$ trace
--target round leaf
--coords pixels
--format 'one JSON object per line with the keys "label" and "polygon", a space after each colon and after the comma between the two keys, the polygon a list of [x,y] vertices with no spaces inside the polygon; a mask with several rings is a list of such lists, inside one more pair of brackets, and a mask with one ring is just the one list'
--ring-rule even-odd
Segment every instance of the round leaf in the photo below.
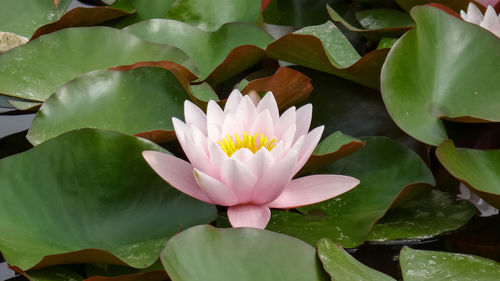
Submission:
{"label": "round leaf", "polygon": [[414,250],[405,246],[402,250],[399,258],[404,280],[409,281],[442,280],[479,281],[486,281],[497,280],[500,275],[500,264],[491,260],[471,255],[460,254],[420,250]]}
{"label": "round leaf", "polygon": [[156,44],[144,41],[124,31],[106,27],[86,27],[65,29],[42,36],[25,45],[16,48],[0,56],[0,93],[7,95],[39,101],[43,101],[65,83],[83,74],[93,70],[104,69],[119,65],[130,64],[140,61],[169,60],[180,64],[192,70],[195,69],[191,61],[184,52],[172,46]]}
{"label": "round leaf", "polygon": [[[411,13],[416,22],[416,28],[406,33],[392,48],[382,69],[381,84],[383,98],[389,113],[399,127],[413,137],[425,143],[437,146],[448,138],[440,117],[461,120],[500,121],[500,113],[497,102],[500,91],[498,84],[498,73],[500,73],[500,39],[490,32],[480,27],[456,18],[437,8],[423,6],[414,8]],[[479,43],[482,48],[477,48]]]}
{"label": "round leaf", "polygon": [[0,249],[9,264],[25,270],[34,267],[43,267],[63,263],[107,263],[127,265],[139,268],[148,267],[156,261],[167,240],[180,229],[212,220],[215,215],[215,208],[178,192],[161,179],[146,163],[141,154],[145,150],[165,151],[160,147],[146,140],[114,132],[89,129],[82,129],[69,132],[42,144],[28,151],[0,160]]}
{"label": "round leaf", "polygon": [[162,253],[161,259],[172,281],[258,281],[274,281],[278,280],[297,281],[305,281],[328,280],[326,274],[322,271],[321,266],[316,257],[315,249],[303,242],[291,237],[263,230],[251,228],[219,229],[209,226],[197,226],[180,233],[171,239]]}
{"label": "round leaf", "polygon": [[172,73],[162,68],[150,67],[142,67],[135,69],[121,72],[115,71],[96,71],[82,76],[66,84],[61,88],[44,103],[34,119],[27,136],[31,143],[36,145],[67,131],[79,128],[97,128],[117,131],[132,135],[148,131],[160,130],[169,131],[173,135],[172,117],[182,118],[184,101],[189,98],[183,87]]}

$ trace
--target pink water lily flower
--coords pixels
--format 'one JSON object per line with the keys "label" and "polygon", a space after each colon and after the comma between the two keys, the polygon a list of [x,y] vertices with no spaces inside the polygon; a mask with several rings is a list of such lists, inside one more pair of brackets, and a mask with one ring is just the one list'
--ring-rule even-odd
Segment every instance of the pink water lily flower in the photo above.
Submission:
{"label": "pink water lily flower", "polygon": [[177,189],[199,200],[228,207],[228,217],[232,227],[246,227],[265,228],[270,219],[270,208],[293,208],[310,204],[332,198],[349,190],[359,184],[359,180],[348,176],[338,175],[314,175],[293,179],[294,175],[303,167],[319,141],[324,127],[318,127],[308,133],[312,115],[312,105],[308,104],[296,110],[294,106],[288,109],[280,117],[275,97],[269,92],[261,99],[256,95],[242,96],[238,90],[234,90],[229,97],[223,111],[213,100],[208,103],[207,114],[189,101],[185,102],[185,123],[176,118],[172,119],[177,137],[190,163],[176,157],[156,151],[144,151],[143,156],[152,168],[165,180]]}
{"label": "pink water lily flower", "polygon": [[498,37],[500,37],[500,15],[497,14],[494,8],[490,5],[488,5],[487,9],[484,16],[477,6],[471,2],[468,6],[467,12],[459,11],[461,16],[464,20],[480,26],[496,35]]}

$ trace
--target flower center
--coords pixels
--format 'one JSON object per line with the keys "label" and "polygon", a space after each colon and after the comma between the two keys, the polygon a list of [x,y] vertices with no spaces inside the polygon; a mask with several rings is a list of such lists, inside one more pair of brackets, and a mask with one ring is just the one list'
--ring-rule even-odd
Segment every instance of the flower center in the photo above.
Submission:
{"label": "flower center", "polygon": [[234,139],[230,135],[226,135],[226,137],[221,139],[218,143],[224,152],[230,157],[233,153],[242,148],[246,148],[255,153],[261,148],[264,147],[270,151],[276,146],[276,139],[269,140],[268,138],[261,133],[260,134],[256,133],[254,135],[250,135],[245,131],[241,138],[239,134],[234,134]]}

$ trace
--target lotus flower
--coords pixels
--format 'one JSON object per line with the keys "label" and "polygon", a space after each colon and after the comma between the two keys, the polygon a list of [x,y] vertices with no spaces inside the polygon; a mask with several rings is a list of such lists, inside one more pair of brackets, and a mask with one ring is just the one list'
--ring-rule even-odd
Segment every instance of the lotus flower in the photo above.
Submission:
{"label": "lotus flower", "polygon": [[488,5],[487,9],[484,16],[480,10],[471,2],[468,6],[467,13],[460,11],[460,15],[464,20],[475,24],[480,26],[496,35],[498,37],[500,37],[500,15],[497,15],[494,9],[491,5]]}
{"label": "lotus flower", "polygon": [[308,133],[312,115],[312,106],[308,103],[297,110],[293,107],[288,109],[280,117],[275,97],[269,91],[261,100],[256,94],[243,96],[238,90],[234,90],[229,97],[223,111],[214,101],[209,101],[206,114],[191,102],[185,101],[185,123],[175,118],[172,119],[177,137],[190,163],[168,154],[154,151],[144,151],[143,156],[155,172],[175,188],[195,198],[209,203],[228,207],[228,217],[232,227],[246,227],[265,228],[270,219],[270,208],[293,208],[319,202],[346,192],[359,184],[359,180],[348,176],[338,175],[315,175],[292,179],[297,172],[303,167],[319,141],[324,127],[318,127]]}

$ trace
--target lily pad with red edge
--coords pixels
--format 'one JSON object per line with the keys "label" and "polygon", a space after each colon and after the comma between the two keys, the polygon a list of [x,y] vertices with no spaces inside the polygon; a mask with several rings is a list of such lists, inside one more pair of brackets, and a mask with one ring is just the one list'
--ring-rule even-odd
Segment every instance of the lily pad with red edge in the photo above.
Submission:
{"label": "lily pad with red edge", "polygon": [[379,88],[379,83],[380,71],[388,51],[387,49],[375,50],[361,57],[347,39],[332,22],[327,22],[322,25],[306,27],[290,34],[285,35],[269,45],[266,50],[266,53],[269,57],[297,64],[339,76],[371,88]]}
{"label": "lily pad with red edge", "polygon": [[209,31],[213,31],[217,30],[226,23],[237,22],[241,22],[258,24],[262,22],[261,1],[251,0],[240,0],[236,1],[232,0],[213,0],[209,1],[203,0],[184,0],[182,1],[176,1],[167,13],[166,18],[183,22],[197,27],[202,30]]}
{"label": "lily pad with red edge", "polygon": [[367,281],[394,281],[396,280],[359,262],[343,249],[341,246],[334,243],[330,239],[323,238],[317,242],[317,248],[318,256],[322,263],[325,270],[331,276],[332,280],[339,281],[350,281],[354,280]]}
{"label": "lily pad with red edge", "polygon": [[161,281],[168,280],[168,276],[163,267],[160,260],[157,260],[154,264],[149,267],[142,269],[137,269],[129,267],[107,264],[89,264],[85,265],[85,271],[87,278],[85,281]]}
{"label": "lily pad with red edge", "polygon": [[437,146],[436,155],[441,163],[453,176],[466,184],[475,193],[489,203],[497,208],[500,208],[500,149],[483,150],[462,148],[457,148],[450,139]]}
{"label": "lily pad with red edge", "polygon": [[251,228],[221,229],[203,225],[191,228],[173,237],[167,244],[161,256],[162,262],[172,281],[256,281],[274,281],[278,280],[297,281],[325,281],[329,279],[316,256],[316,252],[313,247],[295,238],[269,231]]}
{"label": "lily pad with red edge", "polygon": [[153,67],[142,67],[126,71],[97,71],[86,74],[64,85],[53,95],[45,101],[32,122],[27,138],[32,144],[37,145],[62,133],[81,128],[95,128],[113,130],[132,135],[138,134],[155,142],[164,142],[175,138],[172,117],[183,118],[184,103],[189,97],[186,91],[174,75],[165,69]]}
{"label": "lily pad with red edge", "polygon": [[0,56],[0,93],[5,95],[39,101],[44,101],[62,85],[79,76],[92,70],[105,69],[119,65],[132,64],[141,61],[172,61],[181,65],[196,73],[197,71],[192,60],[182,51],[172,46],[160,44],[156,44],[142,40],[127,32],[107,27],[82,27],[60,30],[40,37],[22,46],[16,48]]}
{"label": "lily pad with red edge", "polygon": [[281,67],[271,76],[249,81],[247,85],[240,91],[244,94],[247,94],[251,91],[255,91],[261,93],[272,92],[280,109],[284,110],[306,99],[313,89],[310,78],[298,71],[285,67]]}
{"label": "lily pad with red edge", "polygon": [[137,268],[147,268],[156,261],[169,238],[176,233],[190,226],[210,222],[216,215],[215,207],[182,194],[163,181],[147,164],[141,155],[144,150],[166,151],[150,141],[115,132],[90,129],[82,129],[69,132],[22,153],[0,160],[0,250],[9,264],[23,270],[43,268],[59,264],[84,263],[104,263],[126,265]]}
{"label": "lily pad with red edge", "polygon": [[416,250],[406,247],[401,250],[399,259],[404,281],[448,280],[461,280],[465,281],[492,280],[497,280],[500,275],[500,264],[492,260],[476,256],[463,254],[421,250]]}
{"label": "lily pad with red edge", "polygon": [[[490,32],[478,26],[458,19],[437,8],[421,6],[413,9],[411,13],[416,22],[416,27],[405,34],[392,48],[384,65],[381,76],[381,87],[383,99],[389,113],[398,126],[411,136],[422,142],[437,146],[448,138],[441,118],[464,122],[500,122],[500,113],[497,101],[500,94],[498,83],[498,73],[500,73],[500,39]],[[481,41],[481,49],[476,48]]]}
{"label": "lily pad with red edge", "polygon": [[65,28],[75,27],[90,26],[97,25],[104,22],[131,14],[131,12],[113,8],[105,7],[76,7],[65,14],[55,22],[44,25],[38,28],[32,35],[30,41],[42,35],[46,34]]}
{"label": "lily pad with red edge", "polygon": [[454,231],[464,226],[476,213],[474,206],[467,201],[460,201],[456,200],[456,196],[436,190],[430,190],[430,191],[420,195],[391,210],[380,220],[375,225],[372,229],[367,239],[378,243],[393,244],[405,243],[409,240],[413,240],[420,241]]}
{"label": "lily pad with red edge", "polygon": [[360,184],[353,189],[335,198],[315,204],[298,208],[301,213],[278,211],[274,211],[267,229],[296,237],[314,245],[320,238],[328,238],[346,248],[353,248],[364,242],[373,226],[389,209],[398,198],[399,194],[415,184],[434,185],[434,179],[432,174],[420,157],[410,149],[390,139],[382,137],[368,137],[366,141],[366,145],[358,151],[326,166],[314,173],[335,174],[341,174],[355,177],[360,180]]}
{"label": "lily pad with red edge", "polygon": [[18,273],[25,277],[31,281],[83,281],[84,277],[78,273],[74,271],[63,266],[55,266],[47,268],[38,269],[27,271],[18,270]]}
{"label": "lily pad with red edge", "polygon": [[199,80],[206,80],[211,84],[215,85],[235,75],[258,62],[264,57],[264,49],[268,44],[272,42],[272,37],[259,28],[253,25],[245,23],[230,23],[222,25],[220,28],[212,32],[207,32],[188,24],[179,21],[162,19],[155,19],[144,21],[124,28],[124,30],[150,42],[166,44],[174,46],[182,50],[192,58],[200,72]]}
{"label": "lily pad with red edge", "polygon": [[[17,0],[15,1],[2,1],[2,5],[0,11],[0,31],[16,33],[17,34],[25,37],[30,38],[37,28],[44,25],[58,20],[65,12],[71,3],[71,0],[51,1],[27,0]],[[54,2],[59,2],[56,6]]]}
{"label": "lily pad with red edge", "polygon": [[415,25],[409,15],[401,11],[390,9],[375,9],[363,10],[357,13],[356,16],[362,27],[357,27],[349,23],[332,8],[328,4],[327,9],[330,18],[334,21],[340,23],[350,30],[359,33],[369,39],[377,41],[384,37],[399,37]]}

